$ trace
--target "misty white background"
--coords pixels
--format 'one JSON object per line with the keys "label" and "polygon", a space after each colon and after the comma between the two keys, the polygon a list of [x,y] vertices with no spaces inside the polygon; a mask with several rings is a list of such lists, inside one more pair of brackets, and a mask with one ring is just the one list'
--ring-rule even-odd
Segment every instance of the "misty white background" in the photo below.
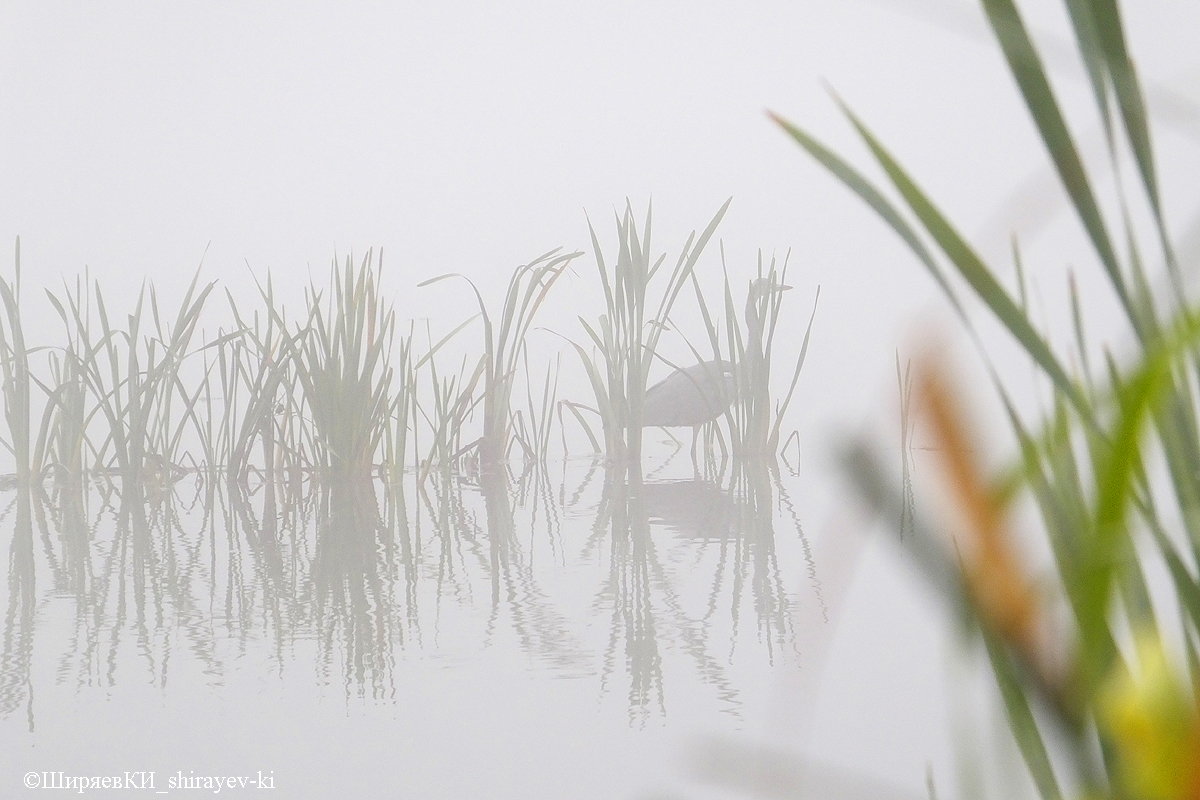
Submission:
{"label": "misty white background", "polygon": [[[1089,275],[1093,264],[980,11],[968,0],[845,0],[771,3],[106,4],[8,3],[0,11],[0,243],[22,238],[27,284],[55,286],[89,268],[118,311],[148,277],[169,305],[203,259],[203,278],[218,278],[247,306],[255,301],[253,274],[271,273],[294,306],[310,274],[323,284],[331,257],[384,248],[388,283],[402,315],[455,321],[469,295],[452,283],[414,292],[418,281],[451,270],[472,276],[495,303],[513,267],[552,247],[589,250],[585,211],[611,250],[613,212],[630,199],[639,216],[653,197],[659,251],[674,256],[688,231],[702,227],[728,196],[735,200],[720,231],[736,287],[751,276],[757,251],[793,252],[790,281],[804,292],[789,296],[797,327],[818,283],[824,291],[800,423],[854,415],[876,399],[866,388],[886,378],[903,330],[937,293],[897,238],[768,121],[769,108],[806,127],[875,175],[868,156],[826,93],[824,81],[844,97],[1001,271],[1009,273],[1008,234],[1021,234],[1032,277],[1046,292],[1058,292],[1067,263]],[[1180,97],[1197,94],[1200,77],[1191,55],[1200,9],[1187,2],[1137,2],[1124,8],[1133,50],[1146,82]],[[1168,209],[1181,232],[1198,208],[1192,188],[1200,168],[1200,113],[1175,106],[1157,118],[1156,139]],[[1047,51],[1061,100],[1079,123],[1081,148],[1103,156],[1089,89],[1072,55],[1070,32],[1059,2],[1022,4]],[[547,326],[573,337],[595,286],[590,253],[561,288]],[[48,306],[39,299],[25,304],[31,331]],[[715,246],[700,273],[719,278]]]}
{"label": "misty white background", "polygon": [[[1076,268],[1095,324],[1121,342],[1108,294],[980,12],[969,0],[815,0],[807,2],[673,3],[101,3],[9,2],[0,7],[0,271],[11,276],[11,243],[21,236],[27,330],[34,343],[53,343],[61,330],[37,291],[91,270],[115,312],[127,310],[145,278],[168,304],[178,301],[197,266],[250,307],[256,302],[253,275],[272,274],[289,306],[297,306],[310,275],[323,283],[330,258],[384,248],[386,287],[403,317],[433,317],[445,330],[472,312],[462,285],[414,289],[420,280],[450,271],[468,274],[495,303],[514,266],[556,246],[589,251],[585,211],[612,254],[612,214],[630,200],[639,217],[653,198],[657,248],[669,256],[732,195],[733,203],[720,231],[735,284],[751,277],[756,252],[791,252],[788,343],[798,342],[817,284],[823,296],[792,425],[801,429],[816,470],[830,469],[821,449],[834,432],[856,429],[866,417],[894,420],[894,359],[932,317],[955,330],[933,283],[894,235],[766,118],[768,108],[807,128],[873,175],[868,155],[828,96],[826,83],[847,101],[1003,275],[1011,276],[1008,235],[1018,233],[1046,322],[1055,330],[1066,312],[1061,303],[1064,269]],[[928,742],[905,732],[929,715],[925,693],[940,674],[918,650],[929,643],[898,625],[873,627],[884,639],[850,635],[831,681],[860,686],[860,706],[824,708],[826,757],[850,741],[874,754],[865,768],[920,786]],[[1156,151],[1171,228],[1186,245],[1200,203],[1200,75],[1194,44],[1200,29],[1200,4],[1178,0],[1125,2],[1127,31],[1150,95]],[[1073,57],[1069,28],[1059,2],[1021,3],[1046,53],[1052,77],[1101,186],[1111,188],[1089,90]],[[562,282],[542,324],[580,338],[576,315],[595,313],[594,267],[588,252]],[[715,242],[699,269],[710,283],[720,276]],[[865,612],[902,614],[915,606],[886,600]],[[879,682],[878,652],[902,660]],[[223,297],[213,297],[212,318],[227,325]],[[890,717],[873,717],[871,704],[886,696]]]}

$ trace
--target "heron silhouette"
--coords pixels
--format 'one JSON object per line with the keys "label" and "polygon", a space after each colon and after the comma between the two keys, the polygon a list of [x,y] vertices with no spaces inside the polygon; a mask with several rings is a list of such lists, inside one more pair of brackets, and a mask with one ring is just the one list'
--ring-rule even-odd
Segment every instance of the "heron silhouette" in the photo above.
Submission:
{"label": "heron silhouette", "polygon": [[[677,369],[666,378],[647,389],[643,407],[643,427],[691,427],[693,431],[692,455],[694,460],[696,444],[700,427],[714,420],[728,409],[737,394],[738,380],[735,363],[724,360],[712,360]],[[763,357],[761,347],[763,301],[774,293],[792,288],[777,283],[771,278],[759,277],[750,283],[745,310],[748,340],[742,356],[751,370],[757,372]]]}

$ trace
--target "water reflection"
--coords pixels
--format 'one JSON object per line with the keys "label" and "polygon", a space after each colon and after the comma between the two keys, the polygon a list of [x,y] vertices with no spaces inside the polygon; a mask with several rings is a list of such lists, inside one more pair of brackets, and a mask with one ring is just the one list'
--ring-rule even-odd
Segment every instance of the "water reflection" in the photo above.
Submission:
{"label": "water reflection", "polygon": [[631,720],[644,722],[652,708],[665,712],[662,669],[654,593],[657,589],[662,598],[660,607],[670,607],[672,591],[656,552],[645,512],[641,471],[636,465],[611,465],[606,471],[602,498],[585,555],[608,542],[609,568],[593,606],[610,617],[610,632],[603,658],[602,687],[607,691],[615,681],[619,656],[623,655],[629,681],[628,698]]}
{"label": "water reflection", "polygon": [[15,524],[9,550],[9,581],[3,647],[0,653],[0,715],[7,717],[26,704],[29,729],[33,730],[34,724],[31,670],[35,604],[33,535],[30,492],[23,487],[5,511],[4,520],[10,520],[15,512]]}
{"label": "water reflection", "polygon": [[311,596],[314,632],[318,636],[321,673],[327,676],[340,646],[347,691],[356,686],[360,694],[368,690],[372,698],[395,697],[394,650],[403,644],[403,601],[395,595],[399,571],[395,539],[382,523],[373,482],[340,480],[321,487],[310,579],[302,589],[301,603]]}
{"label": "water reflection", "polygon": [[[560,675],[586,674],[590,658],[572,632],[570,620],[556,608],[554,601],[540,586],[534,564],[535,537],[542,535],[551,552],[562,549],[549,495],[541,486],[540,472],[526,471],[517,480],[506,469],[488,469],[477,474],[463,486],[482,496],[485,515],[485,546],[476,551],[480,564],[485,564],[490,588],[490,608],[484,641],[489,646],[499,635],[498,626],[507,624],[527,658],[550,665]],[[520,532],[530,534],[524,542],[518,532],[515,502],[528,516]]]}
{"label": "water reflection", "polygon": [[644,483],[642,490],[643,505],[650,523],[674,532],[681,537],[702,542],[726,540],[732,534],[734,509],[729,493],[711,480],[694,479]]}
{"label": "water reflection", "polygon": [[717,550],[709,603],[711,613],[728,607],[732,624],[731,649],[736,644],[743,598],[748,591],[755,614],[754,624],[762,642],[768,646],[768,658],[792,640],[794,631],[790,615],[790,600],[776,550],[775,514],[777,488],[781,505],[786,505],[805,555],[806,567],[816,602],[823,603],[812,556],[798,518],[773,464],[760,461],[735,461],[727,487],[709,478],[648,483],[643,488],[645,507],[651,522],[695,544],[693,555],[698,562],[708,548]]}
{"label": "water reflection", "polygon": [[[165,688],[171,679],[223,687],[234,672],[247,670],[338,688],[346,696],[391,703],[402,691],[401,664],[416,656],[453,669],[489,651],[511,653],[549,677],[596,681],[600,697],[620,698],[634,726],[668,713],[668,684],[698,684],[725,712],[739,713],[741,700],[730,666],[739,648],[772,663],[784,649],[795,647],[791,610],[817,576],[811,560],[781,566],[774,529],[785,493],[772,464],[713,465],[689,480],[673,480],[629,466],[589,460],[564,464],[554,480],[545,464],[516,473],[506,468],[437,468],[424,475],[402,474],[393,479],[321,481],[297,470],[269,469],[232,476],[198,471],[70,478],[16,492],[1,517],[11,536],[3,651],[0,655],[0,716],[10,717],[24,706],[33,726],[33,687],[49,677],[32,674],[35,633],[61,647],[53,682],[77,691],[131,681]],[[790,519],[808,553],[794,508]]]}

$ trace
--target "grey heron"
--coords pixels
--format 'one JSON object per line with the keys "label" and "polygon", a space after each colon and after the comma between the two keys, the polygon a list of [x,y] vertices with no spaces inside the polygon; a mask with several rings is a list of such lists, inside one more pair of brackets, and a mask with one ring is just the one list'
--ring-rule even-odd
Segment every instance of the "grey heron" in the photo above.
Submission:
{"label": "grey heron", "polygon": [[[714,420],[728,409],[737,394],[738,381],[735,364],[724,360],[712,360],[678,369],[646,391],[643,409],[643,426],[648,427],[693,427],[693,454],[695,446],[695,436],[699,427]],[[792,288],[776,283],[773,278],[757,278],[750,284],[745,311],[747,330],[747,345],[745,352],[752,362],[756,357],[761,360],[762,301],[773,293]]]}
{"label": "grey heron", "polygon": [[727,410],[736,394],[737,382],[732,362],[718,360],[698,363],[675,371],[647,390],[643,408],[643,424],[647,427],[698,427],[716,418]]}

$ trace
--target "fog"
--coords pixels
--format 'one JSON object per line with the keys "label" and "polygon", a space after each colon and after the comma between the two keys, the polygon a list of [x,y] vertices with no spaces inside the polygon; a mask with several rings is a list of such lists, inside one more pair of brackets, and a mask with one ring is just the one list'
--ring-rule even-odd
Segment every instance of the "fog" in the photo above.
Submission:
{"label": "fog", "polygon": [[[937,286],[897,236],[769,119],[769,110],[803,127],[882,184],[885,180],[834,99],[851,107],[1003,276],[1012,276],[1011,236],[1019,237],[1039,317],[1059,340],[1070,335],[1064,276],[1074,269],[1100,335],[1120,352],[1130,333],[1109,312],[1116,307],[979,8],[968,0],[822,0],[726,3],[611,2],[213,4],[8,2],[0,12],[0,275],[12,275],[12,244],[20,237],[24,323],[33,344],[55,344],[62,326],[41,294],[86,273],[100,284],[114,313],[127,312],[144,281],[177,302],[196,272],[251,305],[269,273],[284,304],[300,310],[309,281],[325,286],[331,259],[384,251],[383,289],[401,316],[444,334],[475,311],[464,283],[416,284],[447,272],[469,276],[489,302],[499,302],[514,267],[556,247],[581,251],[539,318],[530,345],[543,360],[562,352],[565,396],[588,401],[586,380],[566,339],[585,341],[577,318],[600,314],[589,220],[608,258],[616,251],[614,217],[630,206],[639,220],[653,207],[655,251],[672,263],[690,232],[703,228],[729,197],[733,202],[696,271],[719,303],[723,250],[731,284],[743,293],[760,253],[789,258],[784,347],[793,358],[821,287],[812,342],[788,423],[803,443],[805,526],[816,539],[842,526],[849,493],[837,482],[831,452],[841,436],[865,429],[892,437],[897,411],[896,366],[934,337],[948,343],[967,384],[982,384],[983,367]],[[865,588],[842,575],[846,619],[874,619],[819,645],[836,666],[822,700],[793,700],[807,724],[832,726],[811,750],[919,793],[927,760],[948,774],[949,734],[898,742],[911,716],[932,725],[947,712],[939,689],[945,618],[909,631],[908,622],[936,607],[893,551],[872,546],[856,569],[877,579]],[[1194,52],[1200,4],[1176,0],[1140,0],[1121,9],[1149,102],[1168,223],[1190,275],[1200,263],[1200,68]],[[250,676],[229,680],[230,696],[259,697],[252,721],[233,705],[205,709],[195,738],[162,739],[143,752],[180,762],[231,719],[247,742],[288,730],[337,729],[351,742],[374,741],[372,712]],[[526,682],[515,657],[491,686],[520,686],[499,702],[422,662],[420,685],[435,693],[412,702],[442,720],[432,740],[451,742],[484,703],[501,730],[550,725],[567,738],[590,694],[555,699]],[[1100,124],[1059,3],[1025,2],[1021,4],[1095,178],[1111,187]],[[576,758],[586,781],[598,781],[633,748],[668,759],[678,732],[664,722],[631,743],[609,737],[627,721],[606,712],[604,725],[580,737],[610,754],[545,753],[548,775]],[[173,731],[172,702],[115,694],[109,699],[62,700],[56,720],[65,729],[72,714],[135,728],[144,712],[151,730]],[[448,795],[478,789],[456,771],[495,740],[475,729],[461,747],[430,756],[416,785]],[[804,727],[796,720],[767,722],[774,692],[793,679],[751,669],[742,731]],[[1028,408],[1037,400],[1027,361],[997,327],[980,324],[1000,372]],[[21,739],[24,720],[9,718],[5,738],[40,757],[6,772],[49,769],[67,733]],[[302,756],[278,756],[281,773],[311,758],[360,765],[369,758],[315,745]],[[868,663],[880,652],[912,654],[889,679],[878,679]],[[671,784],[643,765],[616,796]],[[508,758],[538,758],[508,743],[484,759],[499,777]],[[231,325],[224,296],[214,296],[205,317],[210,330]],[[312,797],[338,789],[333,771],[307,766],[323,782]],[[712,719],[686,702],[681,718],[703,728]],[[1001,430],[983,432],[997,453],[1012,445]],[[971,395],[983,414],[996,402],[982,385]],[[534,792],[562,785],[549,778],[519,784]],[[872,723],[884,695],[890,720]],[[213,745],[213,770],[229,752]],[[672,760],[664,775],[686,771]]]}
{"label": "fog", "polygon": [[[1014,224],[1040,273],[1079,259],[1078,233],[980,11],[967,1],[765,3],[732,6],[655,3],[608,3],[568,9],[560,4],[298,5],[284,14],[274,7],[211,7],[127,3],[84,7],[53,3],[6,3],[0,37],[3,64],[0,237],[22,237],[26,279],[53,286],[88,269],[112,296],[131,293],[148,277],[165,297],[177,296],[197,266],[244,297],[267,271],[296,296],[311,274],[321,283],[331,257],[382,247],[400,312],[418,318],[455,290],[411,291],[419,279],[461,271],[497,295],[512,267],[554,247],[589,250],[585,212],[603,235],[628,198],[640,213],[653,198],[659,243],[674,250],[731,195],[735,202],[720,231],[735,276],[751,273],[756,251],[793,252],[792,273],[806,287],[823,286],[825,308],[811,367],[811,383],[853,387],[807,398],[817,420],[867,391],[887,370],[904,327],[938,295],[897,238],[796,147],[764,115],[768,108],[805,127],[861,165],[869,163],[864,149],[829,97],[828,86],[846,100],[997,264],[1005,264]],[[1188,46],[1198,11],[1187,3],[1155,2],[1124,9],[1146,83],[1185,99],[1197,81]],[[1188,177],[1195,174],[1200,124],[1184,110],[1157,127],[1168,209],[1186,221],[1195,210]],[[1073,59],[1067,24],[1056,4],[1031,3],[1031,26],[1048,45],[1062,102],[1086,115],[1090,91]],[[573,313],[544,323],[575,337]],[[1030,180],[1041,205],[1030,220]],[[586,295],[586,279],[562,289]],[[1041,280],[1049,292],[1062,285],[1052,277]],[[575,270],[589,272],[590,255]]]}

